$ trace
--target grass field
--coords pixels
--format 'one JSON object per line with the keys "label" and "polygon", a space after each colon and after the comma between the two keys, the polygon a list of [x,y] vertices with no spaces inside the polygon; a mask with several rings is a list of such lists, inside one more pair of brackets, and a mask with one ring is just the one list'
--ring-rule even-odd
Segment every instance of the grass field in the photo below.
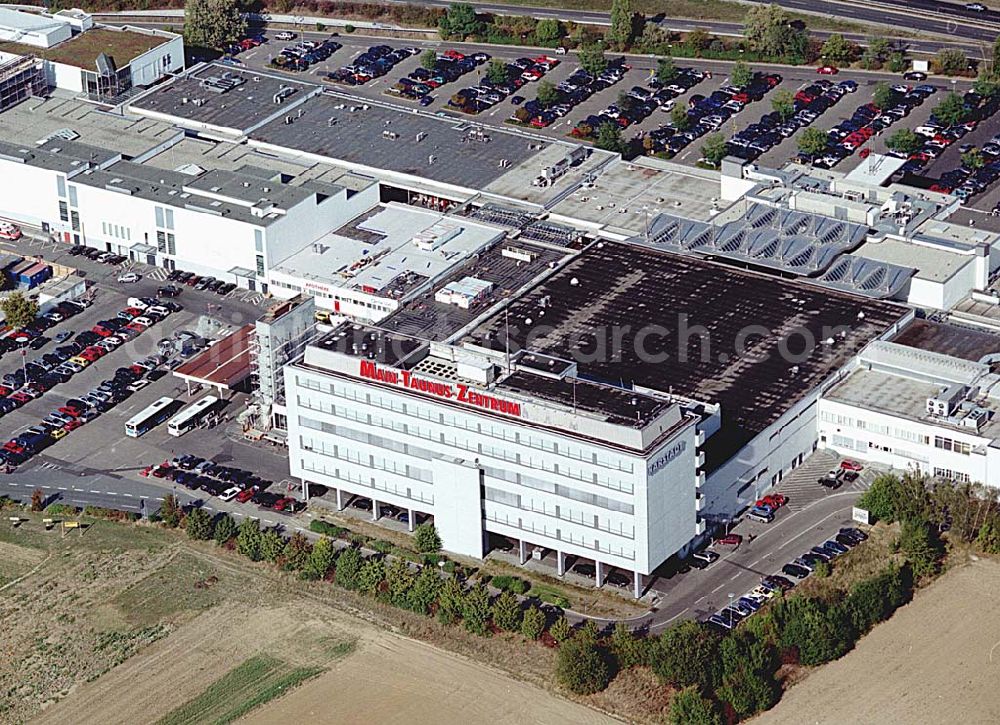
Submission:
{"label": "grass field", "polygon": [[[198,725],[202,723],[213,723],[221,725],[234,721],[309,679],[318,675],[325,670],[319,667],[293,667],[279,659],[264,655],[260,655],[248,659],[208,687],[201,694],[159,719],[159,725]],[[354,648],[353,643],[344,642],[341,657],[350,654]]]}

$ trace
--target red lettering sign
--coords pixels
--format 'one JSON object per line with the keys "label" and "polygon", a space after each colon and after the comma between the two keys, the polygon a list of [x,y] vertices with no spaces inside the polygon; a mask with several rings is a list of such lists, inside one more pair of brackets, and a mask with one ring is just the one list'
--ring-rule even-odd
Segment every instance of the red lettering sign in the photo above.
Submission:
{"label": "red lettering sign", "polygon": [[451,384],[415,376],[411,372],[380,368],[376,363],[366,360],[361,360],[359,370],[360,377],[382,383],[391,384],[442,398],[455,400],[476,407],[517,417],[521,417],[521,407],[519,403],[499,398],[476,390],[463,383]]}

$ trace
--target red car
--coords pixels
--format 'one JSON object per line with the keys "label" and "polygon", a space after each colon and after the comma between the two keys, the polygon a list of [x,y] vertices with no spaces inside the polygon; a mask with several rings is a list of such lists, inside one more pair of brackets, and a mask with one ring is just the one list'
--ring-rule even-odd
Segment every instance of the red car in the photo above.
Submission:
{"label": "red car", "polygon": [[828,75],[835,75],[839,72],[838,68],[831,66],[822,66],[817,69],[817,74]]}
{"label": "red car", "polygon": [[25,448],[14,440],[11,440],[3,445],[3,449],[13,453],[20,454],[25,452]]}
{"label": "red car", "polygon": [[58,408],[58,412],[63,413],[70,416],[74,418],[78,417],[83,411],[74,406],[69,405]]}
{"label": "red car", "polygon": [[863,470],[863,465],[856,461],[850,459],[846,459],[840,462],[841,469],[849,471],[854,471],[859,472]]}
{"label": "red car", "polygon": [[18,391],[8,396],[8,399],[12,400],[16,402],[21,405],[31,401],[33,398],[22,391]]}
{"label": "red car", "polygon": [[787,503],[788,499],[787,497],[781,494],[767,494],[755,503],[758,506],[768,506],[774,509],[779,508]]}
{"label": "red car", "polygon": [[85,424],[78,419],[74,419],[65,424],[62,428],[68,432],[71,432]]}
{"label": "red car", "polygon": [[91,331],[95,334],[101,337],[107,337],[113,334],[112,331],[100,326],[101,325],[95,325]]}
{"label": "red car", "polygon": [[714,542],[714,545],[724,545],[738,547],[742,542],[742,536],[737,534],[730,534],[720,538]]}
{"label": "red car", "polygon": [[133,331],[137,333],[142,333],[147,329],[145,325],[133,322],[131,322],[125,326],[128,329]]}
{"label": "red car", "polygon": [[251,487],[242,491],[235,497],[238,502],[244,503],[250,500],[253,496],[255,492]]}

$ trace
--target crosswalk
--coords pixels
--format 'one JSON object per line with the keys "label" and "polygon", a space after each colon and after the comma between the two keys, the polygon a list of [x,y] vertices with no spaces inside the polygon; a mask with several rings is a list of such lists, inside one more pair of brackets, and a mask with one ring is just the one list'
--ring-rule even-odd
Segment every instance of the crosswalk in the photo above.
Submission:
{"label": "crosswalk", "polygon": [[35,467],[38,468],[50,470],[61,470],[62,466],[58,464],[46,461],[44,461],[39,465]]}
{"label": "crosswalk", "polygon": [[818,484],[818,480],[823,474],[839,465],[839,458],[835,453],[825,450],[818,450],[794,470],[785,475],[781,483],[774,490],[789,497],[789,509],[800,509],[826,495],[829,491]]}
{"label": "crosswalk", "polygon": [[264,295],[258,292],[254,292],[244,297],[244,301],[248,303],[253,305],[257,305],[261,303],[264,299]]}
{"label": "crosswalk", "polygon": [[152,267],[146,275],[150,279],[161,281],[166,281],[168,274],[167,270],[161,267]]}

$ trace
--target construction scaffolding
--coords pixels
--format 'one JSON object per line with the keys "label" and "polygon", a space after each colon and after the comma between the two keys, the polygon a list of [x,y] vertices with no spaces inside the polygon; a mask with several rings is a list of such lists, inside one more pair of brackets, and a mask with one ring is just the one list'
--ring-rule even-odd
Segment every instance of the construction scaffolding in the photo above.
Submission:
{"label": "construction scaffolding", "polygon": [[11,60],[0,63],[0,113],[14,106],[30,97],[43,95],[47,89],[47,85],[41,60],[31,55],[17,57]]}

